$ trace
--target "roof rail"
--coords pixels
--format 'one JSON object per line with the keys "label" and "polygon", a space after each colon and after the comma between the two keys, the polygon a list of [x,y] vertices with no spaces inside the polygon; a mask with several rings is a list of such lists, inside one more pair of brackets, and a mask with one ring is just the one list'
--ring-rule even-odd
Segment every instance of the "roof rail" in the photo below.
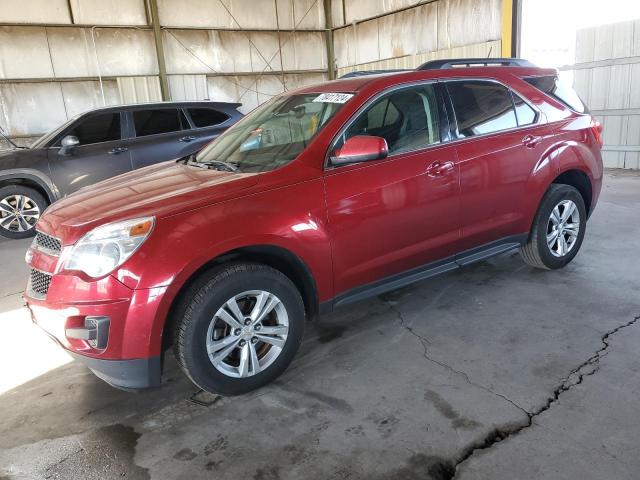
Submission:
{"label": "roof rail", "polygon": [[388,73],[394,73],[408,71],[412,71],[407,69],[391,69],[389,70],[379,70],[357,71],[353,71],[345,74],[339,77],[341,79],[357,77],[361,76],[381,74]]}
{"label": "roof rail", "polygon": [[527,60],[516,58],[463,58],[461,59],[442,59],[429,61],[419,66],[416,70],[423,70],[446,69],[461,66],[471,67],[474,66],[495,66],[532,67],[536,66]]}

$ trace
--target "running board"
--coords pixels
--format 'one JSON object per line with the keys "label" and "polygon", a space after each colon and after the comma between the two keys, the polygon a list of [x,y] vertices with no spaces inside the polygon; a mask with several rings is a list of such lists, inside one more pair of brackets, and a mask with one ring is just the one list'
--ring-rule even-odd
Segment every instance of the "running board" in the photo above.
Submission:
{"label": "running board", "polygon": [[346,305],[391,291],[422,280],[437,276],[464,266],[472,264],[515,249],[527,242],[528,234],[523,234],[508,237],[479,247],[462,252],[456,255],[409,270],[360,287],[355,288],[337,296],[331,301],[324,302],[320,307],[321,313],[328,313],[336,307]]}

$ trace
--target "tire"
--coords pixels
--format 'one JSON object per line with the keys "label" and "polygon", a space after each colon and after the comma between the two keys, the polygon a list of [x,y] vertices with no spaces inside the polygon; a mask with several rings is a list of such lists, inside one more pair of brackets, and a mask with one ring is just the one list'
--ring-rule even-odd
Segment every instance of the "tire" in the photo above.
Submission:
{"label": "tire", "polygon": [[[574,187],[562,184],[552,184],[544,195],[535,218],[527,243],[520,248],[520,252],[525,262],[534,267],[544,269],[558,269],[563,267],[573,260],[580,248],[585,234],[587,214],[583,198]],[[562,217],[568,212],[572,212],[564,222]],[[552,218],[554,208],[556,213]],[[574,229],[577,224],[577,233]]]}
{"label": "tire", "polygon": [[[12,239],[19,239],[31,237],[35,235],[35,226],[37,221],[48,205],[47,201],[41,193],[32,188],[20,185],[8,185],[0,188],[0,236]],[[16,215],[18,211],[23,215]]]}
{"label": "tire", "polygon": [[[256,389],[272,381],[285,371],[298,350],[304,333],[305,311],[301,295],[290,279],[280,272],[265,265],[250,263],[233,263],[216,268],[203,275],[186,291],[180,304],[176,310],[177,319],[174,341],[174,350],[178,363],[192,382],[205,391],[225,395],[239,395]],[[249,317],[257,311],[269,310],[267,315],[260,321],[252,325],[245,325],[257,320],[259,316]],[[259,298],[264,299],[264,309],[257,309]],[[234,312],[232,299],[239,308]],[[244,323],[237,322],[239,317]],[[226,349],[231,349],[226,356]]]}

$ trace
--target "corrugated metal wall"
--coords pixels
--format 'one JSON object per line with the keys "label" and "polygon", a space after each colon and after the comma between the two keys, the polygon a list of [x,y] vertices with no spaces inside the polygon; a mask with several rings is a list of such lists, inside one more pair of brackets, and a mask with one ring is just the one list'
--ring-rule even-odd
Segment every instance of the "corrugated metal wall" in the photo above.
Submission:
{"label": "corrugated metal wall", "polygon": [[[390,68],[413,68],[431,59],[444,58],[501,56],[501,0],[434,0],[427,2],[372,0],[366,2],[354,0],[334,0],[333,11],[334,25],[344,25],[335,32],[336,64],[340,75],[356,70],[370,70]],[[344,4],[344,11],[336,7],[336,3]]]}
{"label": "corrugated metal wall", "polygon": [[[14,138],[32,137],[46,132],[72,116],[97,106],[161,100],[161,93],[157,52],[146,0],[28,0],[0,0],[0,123]],[[157,0],[170,97],[175,100],[208,99],[242,102],[245,112],[282,91],[326,80],[328,75],[325,10],[323,0]],[[334,34],[335,66],[339,75],[355,69],[412,68],[429,59],[443,57],[500,55],[500,0],[327,0]]]}
{"label": "corrugated metal wall", "polygon": [[603,149],[603,159],[606,167],[640,169],[640,20],[583,29],[577,32],[575,65],[561,69],[573,73],[575,89],[589,107],[594,115],[603,123],[605,145]]}

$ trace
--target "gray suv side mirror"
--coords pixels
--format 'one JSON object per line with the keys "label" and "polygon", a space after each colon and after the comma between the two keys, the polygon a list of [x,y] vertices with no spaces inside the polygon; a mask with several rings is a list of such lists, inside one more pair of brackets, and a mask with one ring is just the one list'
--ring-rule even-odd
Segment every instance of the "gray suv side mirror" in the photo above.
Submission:
{"label": "gray suv side mirror", "polygon": [[78,145],[79,141],[77,137],[72,135],[66,135],[61,141],[61,147],[58,153],[61,155],[69,155],[73,151],[74,147]]}

